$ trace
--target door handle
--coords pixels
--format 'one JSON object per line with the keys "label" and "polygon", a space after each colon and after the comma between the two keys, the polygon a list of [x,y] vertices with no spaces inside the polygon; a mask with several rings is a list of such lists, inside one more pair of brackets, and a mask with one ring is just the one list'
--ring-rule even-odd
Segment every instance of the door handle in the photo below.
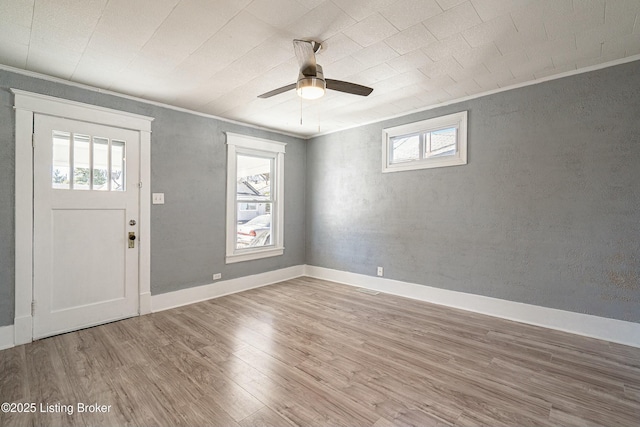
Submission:
{"label": "door handle", "polygon": [[135,238],[136,240],[135,232],[129,232],[128,235],[128,247],[130,248],[134,248],[135,246]]}

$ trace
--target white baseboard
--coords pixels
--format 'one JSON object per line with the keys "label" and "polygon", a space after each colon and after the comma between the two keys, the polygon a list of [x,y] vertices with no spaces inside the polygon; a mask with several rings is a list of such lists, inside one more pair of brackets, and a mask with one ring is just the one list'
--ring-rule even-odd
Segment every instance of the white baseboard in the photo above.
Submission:
{"label": "white baseboard", "polygon": [[140,315],[143,315],[151,313],[152,304],[151,299],[151,293],[149,292],[144,292],[139,295],[140,300],[139,301],[139,309]]}
{"label": "white baseboard", "polygon": [[19,345],[28,343],[33,341],[32,335],[33,327],[33,317],[30,315],[27,316],[17,317],[14,320],[14,341],[15,345]]}
{"label": "white baseboard", "polygon": [[479,313],[524,323],[535,325],[640,348],[640,323],[636,323],[538,306],[483,296],[448,290],[410,283],[308,265],[304,267],[306,276],[327,280],[349,285],[376,290],[382,292]]}
{"label": "white baseboard", "polygon": [[219,281],[209,284],[151,296],[151,311],[156,312],[215,298],[271,284],[299,277],[304,275],[304,265],[299,265],[278,270],[227,280]]}
{"label": "white baseboard", "polygon": [[[301,265],[234,279],[215,282],[210,284],[152,296],[144,304],[152,313],[231,294],[303,276],[308,276],[424,301],[520,322],[632,346],[640,348],[640,323],[629,322],[504,300],[399,281],[307,265]],[[0,327],[0,350],[31,341],[31,316],[27,318],[15,319],[15,325]]]}
{"label": "white baseboard", "polygon": [[10,348],[14,346],[14,325],[10,325],[8,326],[4,326],[0,327],[0,350]]}

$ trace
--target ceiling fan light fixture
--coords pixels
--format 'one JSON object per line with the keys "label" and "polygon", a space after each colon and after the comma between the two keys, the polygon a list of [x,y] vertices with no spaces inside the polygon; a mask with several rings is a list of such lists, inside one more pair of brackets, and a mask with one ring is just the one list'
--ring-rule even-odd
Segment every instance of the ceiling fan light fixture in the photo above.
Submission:
{"label": "ceiling fan light fixture", "polygon": [[262,94],[257,98],[268,98],[288,91],[295,88],[299,96],[304,99],[314,100],[322,97],[327,89],[350,94],[362,96],[368,96],[373,90],[372,88],[352,83],[339,80],[325,79],[322,66],[316,62],[315,54],[321,48],[321,44],[317,42],[295,39],[293,43],[295,53],[299,67],[298,81]]}
{"label": "ceiling fan light fixture", "polygon": [[304,99],[312,100],[317,99],[323,96],[325,92],[326,88],[326,83],[324,79],[313,77],[304,77],[299,79],[297,83],[296,88],[298,95]]}

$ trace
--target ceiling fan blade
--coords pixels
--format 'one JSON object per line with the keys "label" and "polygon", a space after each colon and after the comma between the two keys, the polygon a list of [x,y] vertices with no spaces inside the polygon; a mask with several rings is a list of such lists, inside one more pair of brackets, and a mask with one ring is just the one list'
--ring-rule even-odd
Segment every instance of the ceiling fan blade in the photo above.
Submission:
{"label": "ceiling fan blade", "polygon": [[373,90],[373,88],[368,87],[348,82],[337,80],[329,79],[325,79],[327,88],[338,91],[362,96],[368,96]]}
{"label": "ceiling fan blade", "polygon": [[296,88],[296,83],[293,83],[273,90],[262,94],[257,97],[259,98],[268,98],[285,92]]}
{"label": "ceiling fan blade", "polygon": [[295,54],[297,58],[301,73],[305,76],[316,76],[316,59],[315,57],[316,45],[320,46],[314,42],[296,39],[294,39],[293,42]]}

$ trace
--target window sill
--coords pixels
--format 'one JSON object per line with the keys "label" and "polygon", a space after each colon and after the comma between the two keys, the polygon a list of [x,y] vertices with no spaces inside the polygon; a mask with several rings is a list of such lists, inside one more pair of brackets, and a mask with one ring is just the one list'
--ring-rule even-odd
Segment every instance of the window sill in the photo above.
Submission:
{"label": "window sill", "polygon": [[449,156],[446,158],[411,161],[403,163],[397,163],[384,166],[382,170],[383,173],[395,172],[412,170],[425,169],[462,165],[466,165],[467,161],[459,155]]}
{"label": "window sill", "polygon": [[257,250],[249,252],[239,253],[226,256],[226,264],[234,263],[265,258],[283,255],[284,251],[283,247],[278,248],[273,248],[261,250]]}

